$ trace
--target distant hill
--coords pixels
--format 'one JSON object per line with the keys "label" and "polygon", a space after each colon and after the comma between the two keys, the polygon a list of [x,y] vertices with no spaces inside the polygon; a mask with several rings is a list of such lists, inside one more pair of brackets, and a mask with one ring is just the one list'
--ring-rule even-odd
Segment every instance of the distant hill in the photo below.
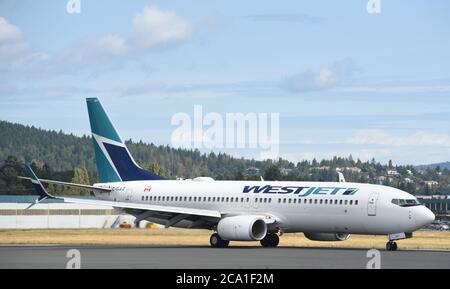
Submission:
{"label": "distant hill", "polygon": [[[10,156],[14,156],[22,163],[30,163],[34,162],[39,166],[46,164],[56,171],[62,171],[73,170],[78,167],[85,167],[93,180],[97,176],[91,136],[84,136],[80,137],[55,131],[44,130],[33,126],[26,126],[5,121],[0,121],[0,165]],[[221,179],[232,179],[239,171],[243,171],[247,167],[254,167],[263,168],[271,163],[251,160],[238,159],[225,154],[202,154],[197,150],[174,149],[167,146],[158,146],[141,142],[134,142],[130,140],[126,142],[129,149],[134,158],[142,167],[147,168],[153,164],[157,164],[165,173],[169,177],[173,178],[178,177],[189,178],[197,176],[209,176]]]}
{"label": "distant hill", "polygon": [[[331,159],[304,161],[294,163],[283,159],[259,161],[234,157],[221,153],[202,154],[197,150],[175,149],[168,146],[160,146],[130,140],[125,143],[136,161],[145,169],[149,169],[170,179],[174,179],[178,177],[189,178],[200,176],[208,176],[218,180],[259,180],[262,175],[265,180],[316,181],[337,181],[337,170],[343,172],[347,181],[354,182],[383,184],[399,188],[414,194],[433,194],[450,192],[450,162],[425,166],[395,166],[390,162],[384,165],[373,160],[364,162],[351,156],[345,157],[336,156]],[[98,181],[91,136],[77,136],[59,131],[52,131],[0,120],[0,193],[15,194],[25,193],[32,188],[18,180],[17,176],[23,174],[23,163],[32,164],[39,177],[82,183],[93,183]],[[63,187],[59,193],[81,194],[76,191],[66,191]],[[441,169],[435,169],[438,164]]]}
{"label": "distant hill", "polygon": [[437,167],[440,167],[442,169],[450,169],[450,162],[442,162],[440,163],[436,163],[424,165],[420,165],[416,166],[416,168],[421,169],[426,169],[428,168],[433,169]]}

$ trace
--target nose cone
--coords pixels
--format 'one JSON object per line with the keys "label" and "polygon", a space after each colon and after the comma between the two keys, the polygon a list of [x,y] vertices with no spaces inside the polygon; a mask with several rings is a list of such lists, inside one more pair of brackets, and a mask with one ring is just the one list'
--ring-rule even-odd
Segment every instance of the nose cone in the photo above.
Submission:
{"label": "nose cone", "polygon": [[433,212],[424,206],[418,207],[419,210],[417,210],[415,216],[415,220],[416,224],[419,228],[427,225],[431,223],[435,220],[435,216]]}

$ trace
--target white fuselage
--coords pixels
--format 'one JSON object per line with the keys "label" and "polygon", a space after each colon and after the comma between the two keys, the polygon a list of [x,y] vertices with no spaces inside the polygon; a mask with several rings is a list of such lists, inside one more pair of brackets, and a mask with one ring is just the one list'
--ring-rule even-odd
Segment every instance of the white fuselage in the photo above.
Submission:
{"label": "white fuselage", "polygon": [[[272,215],[278,219],[278,228],[285,232],[311,232],[334,233],[363,234],[392,234],[402,232],[412,232],[429,223],[434,217],[433,213],[422,205],[408,206],[403,207],[393,203],[392,199],[415,200],[413,196],[403,191],[391,187],[369,184],[334,182],[295,182],[273,181],[230,181],[198,180],[186,180],[131,181],[127,182],[95,184],[97,186],[113,188],[110,193],[95,194],[100,199],[121,202],[143,203],[155,205],[214,210],[218,211],[223,215],[255,215],[259,214]],[[192,221],[184,220],[176,224],[177,227],[193,227]],[[162,223],[164,221],[149,217],[149,221]]]}

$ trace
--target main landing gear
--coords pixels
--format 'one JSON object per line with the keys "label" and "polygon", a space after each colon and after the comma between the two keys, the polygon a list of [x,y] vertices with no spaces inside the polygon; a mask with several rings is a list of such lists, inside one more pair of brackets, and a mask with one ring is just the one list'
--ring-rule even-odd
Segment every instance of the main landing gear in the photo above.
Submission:
{"label": "main landing gear", "polygon": [[[279,236],[276,234],[272,233],[268,233],[261,241],[260,239],[260,244],[264,247],[277,247],[279,243]],[[222,239],[217,233],[215,233],[211,235],[210,240],[210,245],[215,248],[223,248],[228,247],[230,241]]]}
{"label": "main landing gear", "polygon": [[217,248],[224,248],[228,246],[229,245],[229,241],[228,240],[224,240],[218,235],[220,234],[215,233],[211,235],[210,239],[210,243],[212,247]]}
{"label": "main landing gear", "polygon": [[264,247],[277,247],[279,243],[279,237],[277,234],[271,233],[267,233],[265,237],[260,241],[260,244]]}
{"label": "main landing gear", "polygon": [[397,249],[397,243],[393,241],[388,241],[386,244],[386,250],[389,251],[396,251]]}

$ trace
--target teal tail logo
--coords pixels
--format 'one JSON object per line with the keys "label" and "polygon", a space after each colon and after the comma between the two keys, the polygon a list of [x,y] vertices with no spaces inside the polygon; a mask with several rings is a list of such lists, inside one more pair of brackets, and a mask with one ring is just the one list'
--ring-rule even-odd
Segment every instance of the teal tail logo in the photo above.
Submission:
{"label": "teal tail logo", "polygon": [[86,98],[95,154],[98,173],[101,183],[143,180],[160,180],[164,178],[142,169],[134,160],[119,135],[100,102],[97,98]]}

